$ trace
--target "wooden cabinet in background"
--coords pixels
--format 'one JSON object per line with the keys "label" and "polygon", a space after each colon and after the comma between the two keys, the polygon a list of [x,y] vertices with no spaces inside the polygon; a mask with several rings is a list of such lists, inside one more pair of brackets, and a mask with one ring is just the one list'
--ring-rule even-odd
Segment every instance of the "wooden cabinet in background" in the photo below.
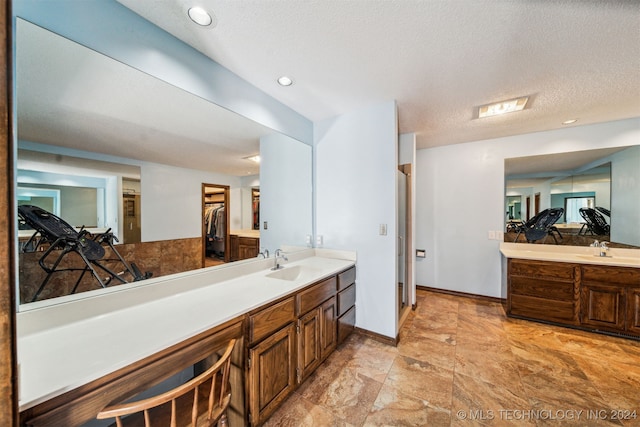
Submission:
{"label": "wooden cabinet in background", "polygon": [[640,269],[610,266],[585,265],[581,267],[582,271],[581,286],[581,324],[596,329],[612,332],[640,335],[639,321],[640,317],[638,295],[640,291]]}
{"label": "wooden cabinet in background", "polygon": [[507,314],[511,316],[543,321],[572,326],[592,331],[612,333],[627,336],[640,337],[640,272],[638,268],[516,259],[508,259],[508,281]]}
{"label": "wooden cabinet in background", "polygon": [[541,320],[576,325],[578,324],[579,307],[579,272],[574,264],[541,261],[510,259],[508,265],[508,297],[507,301],[508,313],[514,316],[519,316]]}
{"label": "wooden cabinet in background", "polygon": [[627,310],[626,329],[629,333],[634,334],[640,336],[640,286],[636,287],[632,287],[627,289]]}
{"label": "wooden cabinet in background", "polygon": [[257,257],[260,251],[259,250],[260,239],[255,237],[248,237],[231,234],[230,237],[230,253],[231,261],[243,260]]}

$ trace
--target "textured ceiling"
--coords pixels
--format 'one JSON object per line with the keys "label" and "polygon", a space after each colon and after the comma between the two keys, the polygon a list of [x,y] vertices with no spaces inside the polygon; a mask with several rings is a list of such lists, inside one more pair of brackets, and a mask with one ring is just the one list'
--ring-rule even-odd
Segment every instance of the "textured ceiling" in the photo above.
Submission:
{"label": "textured ceiling", "polygon": [[[526,0],[498,1],[452,0],[117,0],[122,4],[194,47],[225,67],[313,121],[321,120],[377,102],[397,100],[400,132],[416,132],[419,148],[423,148],[559,128],[564,120],[577,118],[580,125],[640,116],[640,1],[576,0]],[[520,96],[531,96],[525,111],[487,119],[473,119],[478,106]],[[198,27],[187,19],[186,10],[197,3],[214,13],[218,24],[212,28]],[[287,88],[279,87],[274,81],[283,74],[294,77],[294,85]]]}

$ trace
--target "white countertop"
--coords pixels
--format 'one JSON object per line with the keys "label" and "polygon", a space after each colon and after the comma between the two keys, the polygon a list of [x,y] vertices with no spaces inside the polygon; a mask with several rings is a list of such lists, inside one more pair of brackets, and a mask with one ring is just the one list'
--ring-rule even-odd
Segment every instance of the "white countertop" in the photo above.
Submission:
{"label": "white countertop", "polygon": [[594,256],[594,248],[586,246],[547,245],[539,244],[501,242],[500,246],[500,250],[503,255],[508,258],[513,258],[537,260],[588,264],[605,265],[640,268],[640,249],[635,249],[609,248],[609,256],[605,257]]}
{"label": "white countertop", "polygon": [[286,269],[300,268],[302,273],[294,280],[285,280],[268,277],[274,259],[257,260],[192,271],[111,288],[107,293],[87,292],[87,297],[70,299],[48,306],[36,305],[18,313],[19,406],[21,411],[92,381],[279,298],[318,280],[332,275],[355,264],[355,253],[308,249],[288,256],[290,261],[284,263]]}
{"label": "white countertop", "polygon": [[240,237],[260,238],[260,231],[258,230],[247,229],[244,229],[240,230],[232,230],[230,231],[230,235],[237,235]]}

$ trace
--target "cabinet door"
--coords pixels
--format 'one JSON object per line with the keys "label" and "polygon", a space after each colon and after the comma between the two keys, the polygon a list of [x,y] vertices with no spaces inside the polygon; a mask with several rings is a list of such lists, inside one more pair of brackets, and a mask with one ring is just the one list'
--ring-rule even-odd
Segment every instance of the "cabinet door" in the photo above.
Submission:
{"label": "cabinet door", "polygon": [[259,240],[255,238],[239,237],[238,246],[238,259],[243,260],[257,257],[259,250]]}
{"label": "cabinet door", "polygon": [[249,350],[250,365],[249,370],[249,385],[250,393],[249,402],[251,421],[254,426],[262,423],[295,388],[295,324],[292,323],[267,338],[259,344]]}
{"label": "cabinet door", "polygon": [[298,383],[300,383],[318,366],[321,361],[320,346],[320,310],[316,309],[301,317],[298,322]]}
{"label": "cabinet door", "polygon": [[626,331],[636,335],[640,335],[640,288],[627,288],[627,318]]}
{"label": "cabinet door", "polygon": [[611,286],[600,284],[583,284],[581,292],[581,324],[596,327],[616,330],[620,331],[624,330],[625,324],[625,289],[618,286]]}
{"label": "cabinet door", "polygon": [[321,359],[326,358],[335,348],[337,344],[337,300],[335,295],[320,306],[320,347]]}

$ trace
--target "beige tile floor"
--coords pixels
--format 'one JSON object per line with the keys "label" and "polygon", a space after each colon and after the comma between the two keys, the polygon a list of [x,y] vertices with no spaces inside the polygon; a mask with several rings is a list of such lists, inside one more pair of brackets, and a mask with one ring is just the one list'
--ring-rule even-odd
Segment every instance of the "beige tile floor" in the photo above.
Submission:
{"label": "beige tile floor", "polygon": [[588,426],[611,425],[640,426],[640,342],[583,332],[531,322],[506,318],[501,304],[469,298],[419,291],[417,308],[411,315],[402,329],[398,347],[387,346],[360,334],[352,334],[304,384],[299,387],[267,422],[266,426],[528,426]]}

